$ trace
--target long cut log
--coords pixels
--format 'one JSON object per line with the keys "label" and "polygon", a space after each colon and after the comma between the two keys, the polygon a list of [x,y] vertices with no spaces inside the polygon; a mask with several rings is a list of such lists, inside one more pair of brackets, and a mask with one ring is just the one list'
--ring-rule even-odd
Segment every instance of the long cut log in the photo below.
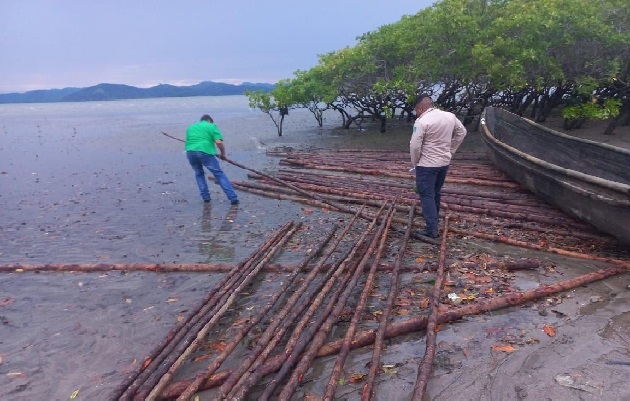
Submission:
{"label": "long cut log", "polygon": [[[232,339],[225,348],[208,366],[202,373],[198,374],[195,379],[182,394],[179,398],[185,400],[192,396],[199,388],[203,381],[208,377],[215,373],[216,371],[253,327],[263,320],[267,314],[291,285],[300,272],[314,257],[320,253],[332,237],[335,231],[332,231],[322,243],[318,247],[317,251],[305,258],[301,265],[297,266],[291,274],[286,277],[281,284],[281,288],[275,292],[265,306],[248,322],[239,331]],[[153,390],[159,393],[163,387],[157,387]],[[152,401],[151,396],[146,401]]]}
{"label": "long cut log", "polygon": [[383,348],[383,344],[385,336],[385,332],[393,307],[393,305],[398,293],[398,285],[399,275],[402,264],[402,260],[405,254],[413,227],[412,223],[414,218],[415,208],[413,205],[409,210],[407,229],[403,238],[400,249],[395,262],[390,281],[390,287],[383,312],[380,318],[373,349],[372,357],[366,382],[363,388],[361,397],[362,401],[367,401],[371,400],[373,396],[375,378],[380,366],[380,356]]}
{"label": "long cut log", "polygon": [[324,400],[332,401],[334,397],[340,375],[350,350],[350,343],[356,332],[358,324],[365,309],[368,297],[373,289],[376,272],[383,253],[388,236],[389,231],[395,211],[395,201],[390,207],[387,219],[384,223],[385,227],[381,236],[378,248],[375,255],[358,302],[354,309],[354,312],[347,330],[344,337],[344,342],[335,362],[327,385],[325,391]]}
{"label": "long cut log", "polygon": [[217,284],[183,321],[177,323],[175,327],[169,332],[163,341],[154,348],[144,362],[129,373],[109,398],[114,399],[129,400],[144,381],[157,369],[159,365],[168,355],[176,345],[201,318],[209,310],[214,307],[222,295],[222,291],[239,275],[243,267],[245,267],[249,260],[253,260],[263,253],[288,230],[293,223],[288,221],[284,226],[279,229],[274,235],[255,250],[247,260],[238,265]]}
{"label": "long cut log", "polygon": [[[340,266],[347,257],[341,258],[337,265],[329,268],[326,276],[316,285],[311,293],[305,296],[304,302],[297,306],[297,302],[305,293],[327,261],[337,249],[339,245],[359,217],[357,212],[342,232],[336,239],[326,253],[306,277],[299,288],[294,292],[277,315],[258,340],[256,346],[240,364],[239,368],[235,370],[221,386],[219,390],[221,398],[225,398],[230,392],[237,389],[248,379],[250,371],[255,372],[258,367],[263,364],[289,327],[311,303],[315,294],[320,294],[323,288],[333,274],[338,271],[341,275]],[[284,326],[280,326],[284,322]]]}
{"label": "long cut log", "polygon": [[436,350],[437,326],[437,318],[444,275],[446,255],[446,242],[448,231],[449,215],[445,216],[444,230],[440,252],[437,275],[432,292],[431,299],[431,307],[427,321],[425,352],[419,368],[413,395],[413,401],[422,401],[430,375],[433,369],[433,363]]}
{"label": "long cut log", "polygon": [[[270,398],[276,388],[297,362],[301,354],[320,327],[327,320],[339,298],[342,291],[348,290],[351,284],[350,281],[354,270],[355,274],[362,267],[360,262],[355,263],[356,258],[368,236],[373,230],[383,210],[384,206],[383,207],[353,247],[349,255],[342,263],[343,268],[348,267],[346,272],[335,290],[329,298],[326,305],[319,315],[314,323],[307,329],[305,334],[303,335],[306,325],[319,307],[324,301],[326,293],[322,291],[317,296],[296,326],[284,349],[282,368],[267,385],[265,391],[260,397],[260,399]],[[237,394],[236,398],[243,398],[247,390],[262,376],[260,367],[246,382],[247,386],[243,386]],[[329,280],[330,283],[325,284],[329,288],[327,292],[333,287],[334,281]],[[340,273],[344,270],[340,268]]]}
{"label": "long cut log", "polygon": [[[373,238],[368,249],[363,256],[344,292],[337,302],[333,311],[317,331],[312,341],[296,366],[289,379],[278,396],[278,401],[288,401],[301,381],[303,376],[316,356],[318,349],[322,346],[333,327],[337,322],[351,295],[370,258],[374,255],[376,247],[384,233],[386,225],[383,221]],[[261,399],[267,401],[274,390],[268,387],[263,394]],[[379,220],[375,218],[374,221]]]}
{"label": "long cut log", "polygon": [[[327,200],[313,193],[306,191],[287,182],[259,171],[251,168],[229,159],[224,159],[229,163],[269,179],[275,182],[290,188],[301,194],[313,199],[320,201],[344,213],[354,214],[353,210],[345,206]],[[414,235],[414,238],[424,242],[436,245],[440,244],[433,239],[417,235]],[[362,213],[359,216],[367,220],[372,220],[373,216]]]}
{"label": "long cut log", "polygon": [[196,334],[195,338],[186,347],[186,343],[181,344],[184,346],[177,349],[167,358],[153,376],[148,378],[143,386],[139,391],[139,397],[144,400],[152,389],[157,386],[157,390],[155,395],[169,382],[176,371],[183,365],[185,361],[197,348],[205,338],[208,332],[214,325],[227,311],[236,300],[237,295],[256,277],[262,268],[278,251],[303,224],[298,223],[283,235],[254,266],[251,270],[247,271],[238,282],[236,287],[231,287],[224,297],[221,301],[213,310],[210,317]]}

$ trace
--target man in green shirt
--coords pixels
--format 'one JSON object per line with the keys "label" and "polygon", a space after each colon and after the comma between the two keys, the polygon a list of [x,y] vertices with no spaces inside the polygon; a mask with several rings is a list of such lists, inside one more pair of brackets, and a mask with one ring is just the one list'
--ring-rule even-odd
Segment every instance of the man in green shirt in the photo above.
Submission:
{"label": "man in green shirt", "polygon": [[222,170],[216,157],[216,147],[220,152],[219,156],[222,160],[226,160],[226,153],[222,135],[210,116],[206,114],[201,117],[200,121],[189,126],[186,133],[186,137],[185,148],[188,160],[194,171],[200,194],[204,202],[210,202],[210,195],[203,168],[204,166],[211,172],[230,201],[232,205],[237,205],[239,201],[230,182]]}

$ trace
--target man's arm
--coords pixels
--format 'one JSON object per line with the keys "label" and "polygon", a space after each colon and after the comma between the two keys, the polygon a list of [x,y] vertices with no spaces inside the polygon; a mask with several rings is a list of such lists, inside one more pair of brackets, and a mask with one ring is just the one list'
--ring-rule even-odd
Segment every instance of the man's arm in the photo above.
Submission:
{"label": "man's arm", "polygon": [[414,131],[411,138],[410,143],[410,151],[412,166],[416,167],[421,158],[424,132],[420,124],[417,121],[414,125]]}
{"label": "man's arm", "polygon": [[451,145],[451,154],[454,154],[463,141],[467,133],[466,129],[460,120],[455,116],[455,125],[452,138]]}
{"label": "man's arm", "polygon": [[222,140],[215,140],[215,143],[220,152],[219,157],[220,159],[225,160],[226,160],[226,152],[225,147]]}

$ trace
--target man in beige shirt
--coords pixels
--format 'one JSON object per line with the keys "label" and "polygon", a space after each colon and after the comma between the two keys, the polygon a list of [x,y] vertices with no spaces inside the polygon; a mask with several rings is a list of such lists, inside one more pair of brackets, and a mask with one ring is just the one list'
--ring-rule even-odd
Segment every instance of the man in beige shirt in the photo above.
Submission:
{"label": "man in beige shirt", "polygon": [[427,95],[420,95],[415,106],[415,111],[417,118],[414,124],[410,145],[411,160],[416,172],[416,186],[419,194],[423,216],[426,222],[426,228],[418,234],[433,238],[439,238],[438,226],[440,203],[440,193],[446,177],[451,158],[463,140],[467,132],[464,126],[454,114],[433,108],[432,99]]}

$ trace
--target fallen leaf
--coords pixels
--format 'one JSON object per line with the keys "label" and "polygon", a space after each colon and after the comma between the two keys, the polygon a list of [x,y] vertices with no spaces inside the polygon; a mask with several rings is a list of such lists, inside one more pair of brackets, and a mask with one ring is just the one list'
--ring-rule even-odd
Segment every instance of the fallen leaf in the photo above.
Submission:
{"label": "fallen leaf", "polygon": [[556,331],[555,328],[552,327],[547,325],[544,325],[543,330],[549,337],[553,337],[556,335]]}
{"label": "fallen leaf", "polygon": [[80,389],[75,390],[70,396],[70,399],[74,399],[78,396]]}
{"label": "fallen leaf", "polygon": [[407,306],[411,305],[410,299],[406,298],[400,298],[396,303],[395,305],[398,306]]}
{"label": "fallen leaf", "polygon": [[417,257],[415,260],[419,263],[424,263],[425,261],[425,259],[421,257]]}
{"label": "fallen leaf", "polygon": [[177,322],[181,322],[185,320],[185,317],[183,316],[177,316],[176,318]]}
{"label": "fallen leaf", "polygon": [[13,303],[13,299],[9,297],[8,297],[1,301],[0,302],[0,307],[5,306],[7,306]]}
{"label": "fallen leaf", "polygon": [[150,364],[152,360],[151,358],[147,358],[144,362],[142,366],[142,370],[146,369],[146,367]]}
{"label": "fallen leaf", "polygon": [[198,362],[203,360],[208,359],[212,357],[212,353],[208,353],[208,354],[201,355],[194,358],[193,357],[193,362]]}
{"label": "fallen leaf", "polygon": [[168,298],[166,302],[169,303],[175,302],[179,301],[179,298]]}
{"label": "fallen leaf", "polygon": [[245,318],[240,319],[236,321],[232,324],[233,328],[235,326],[239,326],[249,321],[250,319],[249,317],[245,317]]}
{"label": "fallen leaf", "polygon": [[345,385],[346,381],[345,378],[339,378],[338,382],[340,386],[341,385]]}
{"label": "fallen leaf", "polygon": [[375,316],[379,316],[383,314],[383,312],[381,311],[375,311],[371,313]]}
{"label": "fallen leaf", "polygon": [[468,349],[464,347],[462,350],[463,353],[466,358],[469,358],[469,353]]}
{"label": "fallen leaf", "polygon": [[397,370],[393,368],[389,368],[384,366],[383,365],[382,370],[384,373],[392,375],[397,373]]}
{"label": "fallen leaf", "polygon": [[430,302],[428,298],[423,299],[420,303],[420,307],[423,308],[427,308],[429,306],[429,302]]}
{"label": "fallen leaf", "polygon": [[509,353],[513,352],[517,350],[518,349],[510,345],[493,345],[491,348],[496,351],[504,352]]}
{"label": "fallen leaf", "polygon": [[351,383],[357,383],[362,381],[367,375],[367,374],[354,373],[350,376],[349,381]]}
{"label": "fallen leaf", "polygon": [[405,316],[409,315],[409,310],[405,309],[400,309],[395,312],[399,315]]}
{"label": "fallen leaf", "polygon": [[212,344],[212,349],[213,349],[219,352],[224,352],[227,347],[227,343],[225,342],[220,342]]}
{"label": "fallen leaf", "polygon": [[459,295],[460,297],[460,298],[468,300],[474,300],[478,294],[474,293],[469,293],[465,294],[463,293]]}

